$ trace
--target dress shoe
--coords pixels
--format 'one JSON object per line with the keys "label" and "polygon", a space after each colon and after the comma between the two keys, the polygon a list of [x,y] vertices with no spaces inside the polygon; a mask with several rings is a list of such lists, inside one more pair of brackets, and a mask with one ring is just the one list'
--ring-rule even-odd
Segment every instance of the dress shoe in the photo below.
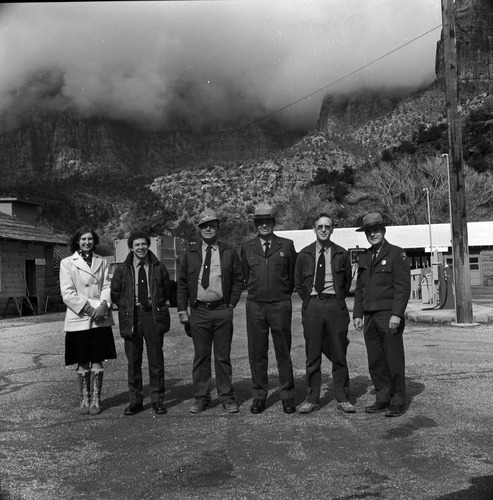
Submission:
{"label": "dress shoe", "polygon": [[283,399],[282,401],[283,409],[284,413],[291,414],[296,412],[296,407],[294,403],[293,399],[289,398],[290,399]]}
{"label": "dress shoe", "polygon": [[143,411],[143,405],[141,404],[130,404],[126,409],[125,407],[124,414],[127,416],[132,416],[138,413]]}
{"label": "dress shoe", "polygon": [[239,411],[239,408],[236,402],[233,401],[223,404],[223,406],[227,413],[231,413],[231,414],[240,412]]}
{"label": "dress shoe", "polygon": [[338,402],[336,406],[337,409],[342,411],[346,413],[355,413],[356,411],[356,409],[350,402],[346,401],[344,402]]}
{"label": "dress shoe", "polygon": [[386,409],[385,416],[388,417],[396,417],[400,416],[405,412],[405,408],[404,404],[391,404],[387,410]]}
{"label": "dress shoe", "polygon": [[209,402],[201,400],[196,400],[192,406],[190,407],[189,412],[195,414],[200,413],[208,408],[209,404]]}
{"label": "dress shoe", "polygon": [[259,414],[263,412],[265,410],[266,402],[264,399],[254,399],[250,409],[252,414]]}
{"label": "dress shoe", "polygon": [[298,411],[303,414],[307,414],[320,409],[320,405],[318,404],[308,402],[304,401],[301,405]]}
{"label": "dress shoe", "polygon": [[153,411],[154,409],[155,414],[159,414],[159,415],[168,413],[163,403],[153,403],[152,405]]}
{"label": "dress shoe", "polygon": [[365,412],[370,413],[379,413],[384,411],[389,407],[389,403],[385,402],[376,402],[373,404],[365,407]]}

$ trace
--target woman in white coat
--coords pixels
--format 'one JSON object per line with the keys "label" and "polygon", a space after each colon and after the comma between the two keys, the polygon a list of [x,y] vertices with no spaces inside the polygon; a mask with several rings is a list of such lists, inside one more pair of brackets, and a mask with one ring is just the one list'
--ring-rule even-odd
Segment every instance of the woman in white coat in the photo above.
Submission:
{"label": "woman in white coat", "polygon": [[94,248],[99,242],[99,237],[91,228],[83,227],[77,231],[70,241],[72,255],[63,259],[60,265],[60,285],[62,298],[67,307],[64,325],[65,337],[65,366],[77,364],[77,373],[80,391],[80,413],[96,415],[101,411],[100,404],[103,375],[103,360],[116,359],[116,352],[112,329],[113,321],[110,304],[110,283],[108,279],[106,261],[94,252]]}

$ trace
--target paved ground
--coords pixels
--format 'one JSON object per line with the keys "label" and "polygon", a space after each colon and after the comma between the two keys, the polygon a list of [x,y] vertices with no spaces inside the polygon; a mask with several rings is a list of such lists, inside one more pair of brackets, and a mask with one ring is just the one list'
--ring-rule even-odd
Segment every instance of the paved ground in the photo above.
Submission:
{"label": "paved ground", "polygon": [[[63,368],[62,314],[0,320],[0,500],[193,499],[320,499],[493,500],[493,328],[489,324],[457,329],[446,324],[407,322],[406,334],[408,409],[402,417],[394,419],[364,413],[363,407],[373,401],[362,334],[351,327],[349,353],[352,400],[359,410],[352,416],[337,411],[332,397],[329,361],[324,360],[324,392],[321,410],[309,415],[283,415],[277,391],[275,363],[271,352],[271,391],[266,412],[257,416],[250,414],[251,395],[244,323],[244,307],[241,303],[235,312],[235,336],[233,348],[234,383],[241,406],[240,414],[227,416],[217,404],[201,415],[192,415],[187,411],[194,398],[191,383],[192,346],[172,310],[172,328],[165,340],[168,414],[157,417],[150,411],[147,398],[146,411],[131,418],[122,414],[127,403],[126,382],[126,362],[117,328],[115,334],[119,359],[107,363],[103,393],[104,410],[98,417],[79,416],[75,374]],[[296,369],[297,405],[304,399],[304,342],[300,327],[299,302],[295,300],[293,324],[293,358]]]}

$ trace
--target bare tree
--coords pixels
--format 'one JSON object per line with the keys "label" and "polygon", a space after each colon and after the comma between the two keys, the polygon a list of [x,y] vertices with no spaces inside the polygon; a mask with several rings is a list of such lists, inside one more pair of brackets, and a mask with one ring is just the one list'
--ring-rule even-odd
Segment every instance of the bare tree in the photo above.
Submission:
{"label": "bare tree", "polygon": [[[429,189],[431,219],[431,223],[441,223],[450,221],[448,177],[446,162],[441,156],[421,158],[407,155],[390,162],[381,162],[371,169],[360,173],[358,177],[357,189],[351,196],[370,201],[375,210],[379,210],[385,214],[387,219],[397,225],[410,225],[427,223],[428,219],[425,188]],[[479,220],[487,216],[493,202],[493,179],[491,174],[479,173],[465,166],[467,209],[469,220]]]}

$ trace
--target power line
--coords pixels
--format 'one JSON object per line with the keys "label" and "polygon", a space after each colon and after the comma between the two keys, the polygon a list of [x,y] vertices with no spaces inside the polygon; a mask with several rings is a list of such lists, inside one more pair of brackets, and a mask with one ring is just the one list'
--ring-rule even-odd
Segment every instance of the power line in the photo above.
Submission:
{"label": "power line", "polygon": [[[367,68],[372,65],[422,38],[434,31],[442,27],[442,24],[436,26],[416,37],[401,45],[381,56],[343,76],[316,90],[300,98],[249,123],[234,130],[225,135],[233,135],[244,130],[277,114],[291,107],[340,82],[362,70]],[[204,147],[214,144],[218,140],[213,140],[201,146]]]}

